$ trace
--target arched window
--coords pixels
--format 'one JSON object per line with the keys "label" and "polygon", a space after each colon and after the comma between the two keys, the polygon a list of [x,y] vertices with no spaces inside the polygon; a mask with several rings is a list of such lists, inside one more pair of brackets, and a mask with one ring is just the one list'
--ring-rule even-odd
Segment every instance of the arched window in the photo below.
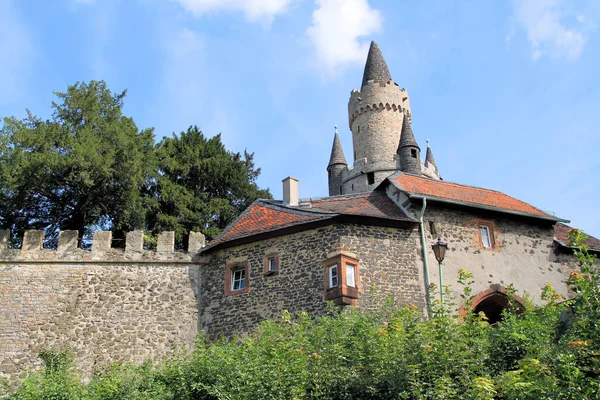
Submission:
{"label": "arched window", "polygon": [[[495,284],[490,286],[490,288],[480,293],[474,297],[472,310],[476,315],[480,312],[484,312],[490,324],[495,324],[502,320],[502,311],[508,307],[509,297],[509,292],[501,285]],[[515,295],[514,297],[517,307],[516,313],[521,314],[524,310],[523,299]]]}

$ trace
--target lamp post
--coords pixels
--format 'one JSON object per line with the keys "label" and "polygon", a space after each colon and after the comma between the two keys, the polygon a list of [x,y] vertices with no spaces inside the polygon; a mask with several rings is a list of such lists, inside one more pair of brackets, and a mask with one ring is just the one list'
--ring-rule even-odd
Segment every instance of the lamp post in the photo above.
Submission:
{"label": "lamp post", "polygon": [[442,267],[442,263],[445,257],[446,249],[447,251],[448,244],[444,242],[438,237],[437,241],[432,247],[435,257],[439,264],[439,271],[440,289],[439,287],[440,293],[440,298],[442,306],[444,302],[443,293],[443,286]]}

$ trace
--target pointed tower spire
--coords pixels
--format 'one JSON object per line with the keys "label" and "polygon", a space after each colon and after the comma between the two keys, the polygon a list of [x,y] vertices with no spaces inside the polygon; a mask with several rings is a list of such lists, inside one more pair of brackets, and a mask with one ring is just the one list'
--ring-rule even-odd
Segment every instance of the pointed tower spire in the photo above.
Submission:
{"label": "pointed tower spire", "polygon": [[399,144],[397,151],[399,158],[401,171],[417,175],[421,175],[421,168],[420,149],[415,139],[408,116],[405,111],[404,116]]}
{"label": "pointed tower spire", "polygon": [[330,160],[327,169],[328,173],[329,193],[330,196],[339,195],[343,194],[343,182],[344,174],[348,172],[348,167],[338,135],[337,127],[336,125]]}
{"label": "pointed tower spire", "polygon": [[400,150],[405,147],[410,147],[418,149],[420,152],[420,149],[415,139],[409,119],[407,114],[405,113],[402,125],[400,140],[398,148],[397,153],[400,154]]}
{"label": "pointed tower spire", "polygon": [[361,89],[371,80],[380,83],[386,83],[392,79],[389,70],[381,52],[376,42],[372,40],[370,47],[364,71]]}
{"label": "pointed tower spire", "polygon": [[337,164],[342,164],[347,165],[347,164],[339,138],[337,128],[336,126],[330,159],[328,166],[331,166]]}
{"label": "pointed tower spire", "polygon": [[434,167],[437,173],[437,167],[429,144],[429,140],[427,140],[427,147],[425,163],[425,167],[429,167],[430,165]]}

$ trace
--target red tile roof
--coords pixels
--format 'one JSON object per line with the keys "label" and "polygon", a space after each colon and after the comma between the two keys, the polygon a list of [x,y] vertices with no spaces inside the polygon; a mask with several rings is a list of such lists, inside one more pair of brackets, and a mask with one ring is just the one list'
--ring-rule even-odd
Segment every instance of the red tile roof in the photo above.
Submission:
{"label": "red tile roof", "polygon": [[533,216],[548,217],[553,218],[555,217],[542,211],[524,202],[497,191],[458,184],[405,174],[392,178],[400,189],[410,194],[436,197],[442,199],[460,202],[469,205],[491,207],[514,212],[529,214]]}
{"label": "red tile roof", "polygon": [[231,240],[264,232],[279,229],[286,227],[315,221],[330,218],[330,215],[313,213],[314,215],[290,212],[282,208],[269,207],[261,202],[259,202],[252,205],[236,220],[231,224],[214,240],[209,243],[210,247],[219,243],[226,242]]}
{"label": "red tile roof", "polygon": [[339,214],[369,216],[390,219],[405,220],[410,219],[394,203],[384,192],[368,192],[362,194],[342,196],[337,196],[311,200],[312,209],[334,212]]}
{"label": "red tile roof", "polygon": [[[562,245],[569,246],[569,237],[570,231],[575,229],[567,225],[561,223],[557,223],[554,228],[554,236]],[[588,239],[584,242],[590,249],[598,251],[600,250],[600,240],[594,237],[588,235]]]}
{"label": "red tile roof", "polygon": [[370,192],[362,194],[311,199],[302,202],[301,206],[285,206],[281,201],[267,200],[259,200],[253,204],[233,222],[214,240],[209,243],[205,250],[220,244],[242,238],[256,235],[266,232],[328,219],[332,219],[341,215],[348,215],[381,218],[391,220],[414,221],[408,217],[382,192]]}

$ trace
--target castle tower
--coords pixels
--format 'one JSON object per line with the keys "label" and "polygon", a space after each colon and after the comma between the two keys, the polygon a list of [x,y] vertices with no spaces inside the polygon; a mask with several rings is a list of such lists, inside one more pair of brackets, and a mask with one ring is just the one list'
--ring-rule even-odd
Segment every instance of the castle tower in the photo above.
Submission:
{"label": "castle tower", "polygon": [[329,196],[339,195],[343,194],[343,184],[344,172],[348,170],[347,164],[339,138],[336,125],[330,160],[327,168],[328,174]]}
{"label": "castle tower", "polygon": [[348,105],[349,125],[353,139],[353,168],[344,180],[344,193],[353,193],[369,191],[374,189],[388,176],[397,171],[397,165],[395,157],[402,130],[402,124],[406,114],[410,121],[410,106],[407,91],[399,87],[392,79],[389,70],[377,43],[373,41],[371,43],[364,71],[361,89],[352,91]]}
{"label": "castle tower", "polygon": [[422,167],[421,169],[420,149],[416,141],[408,118],[405,117],[403,122],[400,140],[397,152],[399,157],[400,169],[401,171],[417,175],[421,174]]}

